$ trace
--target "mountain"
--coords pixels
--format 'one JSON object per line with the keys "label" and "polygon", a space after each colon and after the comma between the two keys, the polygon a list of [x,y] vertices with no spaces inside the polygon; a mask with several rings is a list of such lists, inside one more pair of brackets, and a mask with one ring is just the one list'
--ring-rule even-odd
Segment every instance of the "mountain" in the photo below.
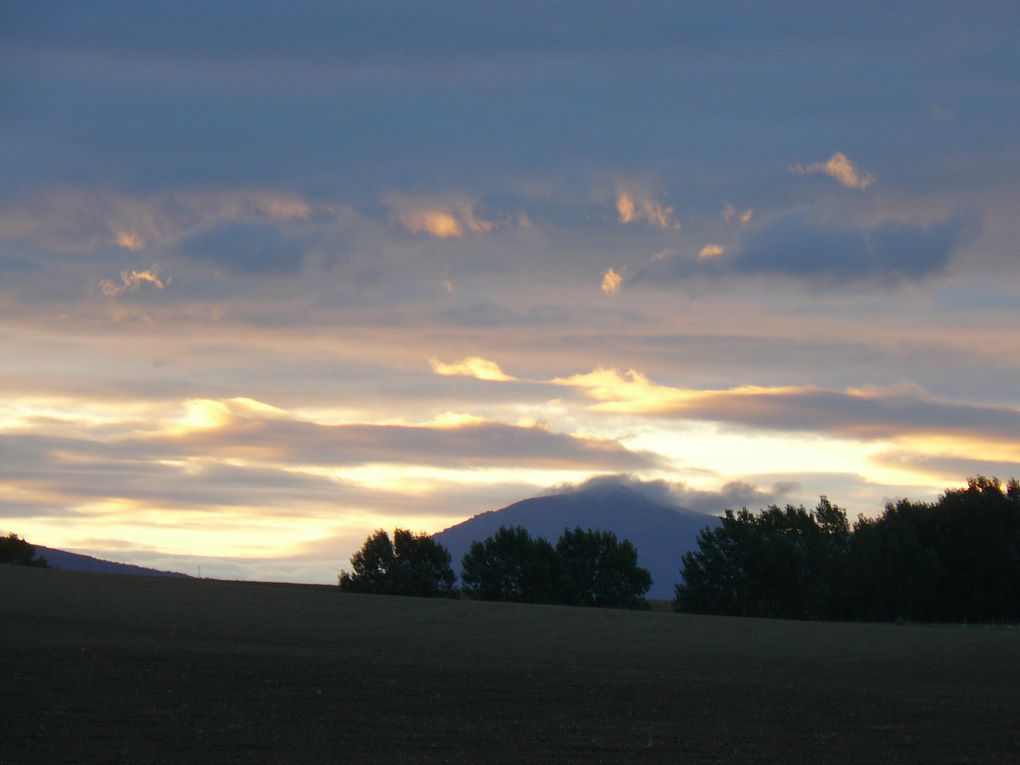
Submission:
{"label": "mountain", "polygon": [[33,545],[37,555],[45,558],[50,568],[68,571],[94,573],[128,574],[138,576],[189,578],[187,574],[152,569],[130,564],[119,563],[100,559],[90,556],[73,553],[37,545]]}
{"label": "mountain", "polygon": [[555,544],[565,528],[600,529],[614,532],[619,539],[629,539],[638,550],[639,564],[651,572],[654,581],[647,597],[672,600],[683,553],[695,547],[699,530],[719,523],[719,518],[665,504],[625,485],[610,484],[596,486],[569,493],[556,494],[523,500],[499,510],[482,513],[434,535],[451,553],[454,569],[459,572],[461,560],[472,542],[486,538],[503,526],[523,526],[534,536],[544,537]]}

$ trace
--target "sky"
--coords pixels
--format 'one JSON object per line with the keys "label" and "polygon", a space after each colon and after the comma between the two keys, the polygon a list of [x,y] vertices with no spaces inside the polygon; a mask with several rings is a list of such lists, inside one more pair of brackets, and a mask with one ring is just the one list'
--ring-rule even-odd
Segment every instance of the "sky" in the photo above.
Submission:
{"label": "sky", "polygon": [[976,474],[1020,477],[1020,11],[1015,3],[714,3],[60,2],[0,4],[0,526],[38,544],[207,576],[329,583],[374,528],[435,531],[520,499],[607,476],[669,492],[679,504],[716,515],[727,507],[813,503],[824,493],[855,516],[878,514],[894,498],[930,499]]}

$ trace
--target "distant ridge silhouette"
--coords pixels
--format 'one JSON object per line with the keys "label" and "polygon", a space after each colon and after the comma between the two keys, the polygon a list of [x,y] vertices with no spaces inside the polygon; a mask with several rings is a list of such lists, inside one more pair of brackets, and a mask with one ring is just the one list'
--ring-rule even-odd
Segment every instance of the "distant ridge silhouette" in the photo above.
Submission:
{"label": "distant ridge silhouette", "polygon": [[121,563],[100,559],[90,556],[37,545],[33,545],[36,550],[36,554],[45,558],[49,567],[55,569],[76,572],[121,574],[156,577],[190,578],[187,574],[160,570],[129,564]]}
{"label": "distant ridge silhouette", "polygon": [[680,568],[683,553],[696,547],[697,536],[701,529],[718,524],[720,518],[666,504],[626,485],[605,483],[567,493],[559,493],[522,500],[499,510],[482,513],[434,535],[451,553],[454,570],[459,574],[461,560],[473,541],[484,539],[503,526],[523,526],[534,536],[544,537],[554,544],[565,528],[601,529],[614,532],[619,539],[628,538],[638,550],[639,564],[651,572],[654,581],[647,597],[657,599],[672,599]]}

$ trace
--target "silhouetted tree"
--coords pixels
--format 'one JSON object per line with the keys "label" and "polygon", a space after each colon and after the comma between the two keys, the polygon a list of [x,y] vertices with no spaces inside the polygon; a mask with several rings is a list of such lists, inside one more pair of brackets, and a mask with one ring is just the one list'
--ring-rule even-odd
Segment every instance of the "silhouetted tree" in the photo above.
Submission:
{"label": "silhouetted tree", "polygon": [[943,620],[986,621],[1020,621],[1020,484],[1014,479],[1004,487],[998,479],[979,476],[969,480],[967,488],[945,491],[935,508],[942,534],[940,555],[944,576],[938,618]]}
{"label": "silhouetted tree", "polygon": [[773,505],[758,513],[727,511],[720,527],[699,534],[698,549],[683,555],[682,582],[676,588],[675,608],[686,611],[758,616],[936,621],[1020,621],[1020,483],[1013,479],[1004,486],[998,479],[980,476],[969,479],[966,489],[949,489],[934,503],[903,500],[888,504],[880,518],[859,518],[850,532],[844,512],[823,498],[813,513],[788,505],[784,511]]}
{"label": "silhouetted tree", "polygon": [[49,567],[44,557],[35,557],[35,548],[25,540],[14,533],[10,533],[5,537],[0,537],[0,564],[4,563],[37,567]]}
{"label": "silhouetted tree", "polygon": [[845,589],[850,532],[845,512],[822,496],[814,511],[789,505],[782,509],[774,504],[755,514],[744,508],[738,512],[727,509],[720,526],[699,532],[698,548],[682,556],[682,582],[676,586],[675,609],[689,612],[737,615],[820,619],[841,617],[846,610]]}
{"label": "silhouetted tree", "polygon": [[416,534],[404,529],[395,529],[392,542],[386,531],[381,529],[368,536],[361,549],[351,557],[352,572],[342,571],[339,576],[339,585],[342,591],[379,594],[408,595],[430,597],[451,595],[454,590],[455,575],[451,567],[451,557],[447,549],[426,533]]}
{"label": "silhouetted tree", "polygon": [[646,606],[645,595],[652,583],[651,572],[637,565],[638,557],[637,550],[629,540],[619,541],[613,531],[583,530],[579,527],[572,530],[565,530],[558,541],[555,549],[559,560],[560,570],[561,601],[567,604],[619,608],[638,608]]}
{"label": "silhouetted tree", "polygon": [[491,537],[473,542],[462,560],[461,584],[463,593],[478,599],[523,602],[544,603],[555,602],[559,588],[559,565],[556,552],[550,543],[542,538],[533,538],[527,530],[519,526],[499,528]]}
{"label": "silhouetted tree", "polygon": [[1020,621],[1020,483],[1012,479],[1004,488],[998,479],[979,476],[969,479],[967,488],[946,490],[935,504],[902,501],[887,506],[882,516],[876,519],[861,518],[855,525],[852,544],[853,592],[857,617],[884,620],[902,618],[925,621]]}
{"label": "silhouetted tree", "polygon": [[917,620],[933,620],[939,610],[940,582],[945,576],[938,550],[939,531],[932,504],[901,500],[887,505],[883,515],[874,519],[860,517],[854,526],[850,559],[850,584],[851,616],[867,620],[895,620],[901,618]]}

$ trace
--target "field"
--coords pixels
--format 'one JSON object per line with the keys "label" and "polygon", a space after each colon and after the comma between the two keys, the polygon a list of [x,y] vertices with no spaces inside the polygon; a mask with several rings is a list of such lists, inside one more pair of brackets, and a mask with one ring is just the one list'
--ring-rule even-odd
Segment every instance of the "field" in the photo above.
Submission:
{"label": "field", "polygon": [[1013,629],[812,623],[347,595],[335,588],[76,574],[2,566],[0,570],[0,763],[381,762],[1015,762],[1020,750],[1020,631]]}

